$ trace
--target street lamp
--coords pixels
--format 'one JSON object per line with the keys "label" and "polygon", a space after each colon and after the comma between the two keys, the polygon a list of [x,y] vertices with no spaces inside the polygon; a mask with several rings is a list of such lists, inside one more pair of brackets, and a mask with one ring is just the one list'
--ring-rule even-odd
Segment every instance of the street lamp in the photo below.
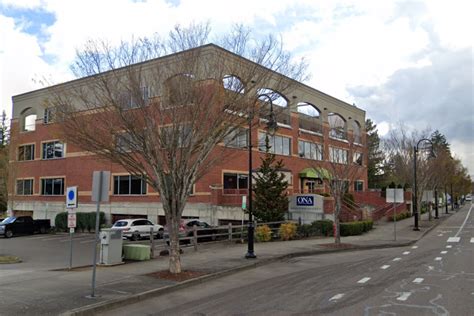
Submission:
{"label": "street lamp", "polygon": [[[252,159],[252,124],[254,111],[251,109],[248,116],[249,129],[248,134],[248,164],[249,168],[248,185],[248,211],[249,215],[248,224],[248,249],[245,258],[250,259],[256,258],[254,250],[254,230],[252,200],[253,202],[252,193],[252,184],[253,174]],[[264,97],[268,99],[270,104],[270,114],[267,123],[267,128],[270,134],[274,134],[278,126],[273,110],[273,105],[272,98],[267,94],[258,94],[258,99]]]}
{"label": "street lamp", "polygon": [[431,145],[430,146],[429,148],[422,148],[425,149],[429,149],[430,151],[428,159],[429,158],[436,158],[435,154],[433,150],[433,143],[428,139],[424,138],[420,140],[419,140],[416,146],[414,146],[414,199],[413,203],[414,209],[414,229],[412,230],[419,231],[418,221],[419,211],[418,213],[417,196],[417,154],[419,150],[419,146],[421,142],[427,142]]}

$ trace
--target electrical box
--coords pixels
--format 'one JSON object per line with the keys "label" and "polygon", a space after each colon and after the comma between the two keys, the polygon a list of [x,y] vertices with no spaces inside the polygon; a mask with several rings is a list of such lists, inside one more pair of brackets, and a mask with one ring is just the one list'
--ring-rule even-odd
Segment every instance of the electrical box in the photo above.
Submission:
{"label": "electrical box", "polygon": [[100,252],[100,260],[99,264],[104,265],[113,265],[122,263],[122,247],[123,243],[122,236],[122,231],[115,229],[103,229],[100,233],[100,239],[101,243]]}

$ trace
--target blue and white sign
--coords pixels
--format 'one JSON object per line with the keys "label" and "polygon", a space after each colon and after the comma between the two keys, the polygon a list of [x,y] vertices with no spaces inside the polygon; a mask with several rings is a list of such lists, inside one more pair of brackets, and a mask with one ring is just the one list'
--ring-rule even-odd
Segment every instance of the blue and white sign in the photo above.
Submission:
{"label": "blue and white sign", "polygon": [[66,208],[70,209],[71,208],[77,208],[77,201],[78,203],[77,196],[77,186],[73,186],[75,187],[68,187],[66,193]]}
{"label": "blue and white sign", "polygon": [[304,195],[302,196],[297,196],[296,199],[296,205],[299,206],[314,206],[314,197],[309,195],[308,196]]}

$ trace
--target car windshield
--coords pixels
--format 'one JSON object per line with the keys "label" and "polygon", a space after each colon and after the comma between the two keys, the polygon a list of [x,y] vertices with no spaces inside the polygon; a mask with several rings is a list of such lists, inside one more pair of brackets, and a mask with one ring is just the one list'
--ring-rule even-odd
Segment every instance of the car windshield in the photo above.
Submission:
{"label": "car windshield", "polygon": [[117,227],[123,227],[127,226],[128,222],[126,221],[118,221],[112,226]]}
{"label": "car windshield", "polygon": [[8,217],[4,219],[0,224],[9,224],[13,223],[16,219],[15,217]]}

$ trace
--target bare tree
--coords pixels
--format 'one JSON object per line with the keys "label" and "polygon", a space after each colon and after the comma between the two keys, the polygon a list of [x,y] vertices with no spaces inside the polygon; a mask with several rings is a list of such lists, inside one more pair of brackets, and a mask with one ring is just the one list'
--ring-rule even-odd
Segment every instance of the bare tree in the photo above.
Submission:
{"label": "bare tree", "polygon": [[[401,124],[397,128],[392,130],[384,142],[384,148],[388,159],[394,164],[393,169],[393,175],[399,183],[409,183],[414,184],[414,148],[421,139],[427,139],[431,133],[427,130],[420,132],[416,130],[410,131]],[[418,207],[418,217],[420,213],[419,210],[423,197],[423,192],[428,189],[431,188],[436,176],[433,170],[433,160],[429,156],[430,152],[425,146],[426,144],[421,143],[419,149],[417,156],[417,190],[416,194],[417,198],[415,202]]]}
{"label": "bare tree", "polygon": [[9,154],[9,130],[7,124],[7,118],[4,110],[0,118],[0,214],[7,209],[8,197],[8,184]]}
{"label": "bare tree", "polygon": [[271,37],[261,42],[251,40],[249,31],[238,25],[222,42],[225,48],[235,51],[238,55],[213,45],[205,45],[210,31],[209,25],[192,25],[188,28],[177,26],[165,41],[157,37],[140,39],[114,47],[103,41],[90,41],[83,50],[78,51],[73,70],[80,80],[52,87],[49,105],[55,108],[67,141],[120,165],[133,175],[141,177],[158,193],[163,207],[170,234],[170,273],[181,273],[181,266],[178,235],[180,219],[193,185],[225,151],[219,144],[238,129],[249,125],[249,116],[253,118],[251,125],[259,124],[259,115],[265,115],[267,104],[257,99],[261,88],[287,93],[293,89],[297,80],[303,79],[305,75],[305,62],[293,63],[278,41]]}

